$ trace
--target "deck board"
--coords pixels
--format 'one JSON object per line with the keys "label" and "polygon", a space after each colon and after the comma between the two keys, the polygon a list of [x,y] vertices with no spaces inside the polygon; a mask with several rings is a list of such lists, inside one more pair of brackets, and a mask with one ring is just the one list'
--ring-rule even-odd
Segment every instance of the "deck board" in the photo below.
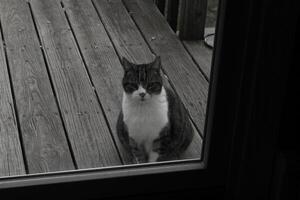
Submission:
{"label": "deck board", "polygon": [[[106,28],[112,40],[117,51],[121,57],[125,57],[129,59],[133,62],[140,63],[150,62],[154,60],[154,55],[151,51],[128,13],[125,8],[121,1],[107,1],[95,0],[95,5],[101,17],[102,21]],[[193,126],[195,133],[196,133],[193,141],[186,153],[179,159],[194,158],[199,158],[201,155],[202,139],[198,133],[197,129]],[[168,80],[164,83],[168,85]]]}
{"label": "deck board", "polygon": [[57,171],[74,169],[74,166],[61,120],[49,79],[38,39],[36,33],[28,4],[24,1],[14,0],[1,1],[1,18],[8,59],[14,91],[15,100],[20,123],[20,126],[29,173],[39,173],[53,171]]}
{"label": "deck board", "polygon": [[93,89],[82,59],[62,8],[59,1],[47,1],[31,0],[32,8],[37,24],[42,43],[44,47],[49,69],[60,106],[70,141],[74,154],[75,159],[79,168],[86,168],[118,165],[122,164],[119,156],[95,93]]}
{"label": "deck board", "polygon": [[152,1],[142,0],[123,0],[126,6],[139,29],[143,34],[149,45],[156,54],[161,56],[162,60],[163,68],[169,79],[183,103],[189,112],[191,117],[199,131],[200,131],[203,136],[208,92],[208,82],[193,61],[176,35],[171,29],[161,14]]}
{"label": "deck board", "polygon": [[[17,175],[21,175],[26,173],[25,168],[24,162],[22,154],[21,144],[19,138],[17,124],[12,95],[5,56],[2,42],[0,41],[0,177],[4,176]],[[2,33],[0,34],[0,40],[2,41]],[[0,9],[3,7],[0,5]]]}
{"label": "deck board", "polygon": [[204,74],[206,79],[209,80],[210,78],[211,67],[212,55],[212,50],[205,46],[204,42],[199,40],[195,40],[197,41],[183,41],[183,43],[187,50],[193,58]]}
{"label": "deck board", "polygon": [[126,57],[129,61],[140,64],[143,63],[148,63],[154,60],[155,56],[148,47],[131,18],[129,14],[126,10],[121,0],[111,1],[93,0],[103,23],[106,29],[120,56],[121,57]]}
{"label": "deck board", "polygon": [[79,46],[86,63],[94,85],[99,97],[112,131],[114,137],[122,158],[124,164],[131,164],[133,160],[131,156],[124,148],[120,142],[116,132],[116,125],[119,113],[121,109],[122,96],[123,92],[121,82],[123,75],[123,70],[121,64],[112,44],[103,26],[91,1],[87,0],[64,0],[63,2],[69,19]]}

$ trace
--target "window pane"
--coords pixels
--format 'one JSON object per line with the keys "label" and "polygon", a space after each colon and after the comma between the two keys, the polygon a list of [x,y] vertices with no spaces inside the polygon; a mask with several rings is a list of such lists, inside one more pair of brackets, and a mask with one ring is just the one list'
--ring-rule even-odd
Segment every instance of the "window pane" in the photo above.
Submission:
{"label": "window pane", "polygon": [[0,27],[1,31],[0,58],[0,177],[20,175],[106,167],[180,160],[202,160],[205,120],[217,10],[218,0],[192,0],[186,1],[170,0],[160,1],[138,0],[85,1],[77,0],[47,1],[35,0],[28,1],[13,0],[0,1]]}

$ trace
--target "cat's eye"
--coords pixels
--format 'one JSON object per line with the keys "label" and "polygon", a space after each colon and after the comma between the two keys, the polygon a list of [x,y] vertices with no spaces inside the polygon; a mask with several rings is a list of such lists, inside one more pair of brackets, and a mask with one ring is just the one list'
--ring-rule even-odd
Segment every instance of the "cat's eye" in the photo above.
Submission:
{"label": "cat's eye", "polygon": [[132,92],[138,89],[138,85],[133,83],[126,83],[125,85],[124,83],[124,88],[126,92]]}
{"label": "cat's eye", "polygon": [[150,83],[147,87],[148,90],[153,91],[157,91],[161,89],[161,83],[155,83],[157,82],[153,83]]}

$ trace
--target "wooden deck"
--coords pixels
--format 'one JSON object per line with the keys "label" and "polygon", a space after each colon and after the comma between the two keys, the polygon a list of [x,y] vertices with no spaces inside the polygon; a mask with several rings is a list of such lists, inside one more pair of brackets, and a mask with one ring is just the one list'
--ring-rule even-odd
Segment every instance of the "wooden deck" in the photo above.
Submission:
{"label": "wooden deck", "polygon": [[121,106],[122,91],[121,80],[123,73],[120,58],[124,56],[133,62],[141,63],[153,61],[154,54],[161,55],[163,66],[163,72],[167,77],[165,82],[171,86],[181,99],[189,113],[196,133],[193,141],[185,155],[178,159],[200,158],[203,134],[210,68],[211,51],[204,46],[201,41],[186,42],[182,43],[168,25],[151,0],[53,0],[49,1],[39,0],[0,0],[0,21],[1,25],[0,60],[0,177],[27,174],[121,165],[132,164],[130,156],[124,150],[117,136],[115,126]]}

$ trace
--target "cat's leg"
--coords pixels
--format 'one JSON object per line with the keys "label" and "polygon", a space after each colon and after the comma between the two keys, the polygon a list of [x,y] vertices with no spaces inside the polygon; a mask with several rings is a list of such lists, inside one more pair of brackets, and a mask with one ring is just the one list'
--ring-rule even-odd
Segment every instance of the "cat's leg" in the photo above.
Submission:
{"label": "cat's leg", "polygon": [[159,155],[160,141],[156,139],[152,142],[147,143],[145,146],[146,151],[148,155],[148,157],[147,161],[150,162],[157,162],[157,160],[159,157]]}
{"label": "cat's leg", "polygon": [[129,135],[126,127],[123,120],[123,115],[122,111],[121,111],[118,117],[117,126],[116,125],[117,132],[119,139],[123,146],[126,153],[130,154],[130,155],[132,159],[133,163],[137,162],[137,160],[133,152],[134,144],[131,137],[130,139],[129,136]]}
{"label": "cat's leg", "polygon": [[[158,138],[153,141],[152,151],[153,151],[152,155],[151,156],[153,160],[154,158],[156,162],[166,161],[173,160],[177,160],[178,158],[177,152],[172,149],[168,148],[170,147],[167,145],[171,143],[170,138],[168,135],[164,135],[163,137]],[[150,153],[149,156],[150,158]]]}
{"label": "cat's leg", "polygon": [[129,144],[131,148],[131,150],[136,160],[136,162],[141,163],[147,162],[147,156],[144,148],[143,147],[139,147],[139,146],[133,138],[129,138]]}

